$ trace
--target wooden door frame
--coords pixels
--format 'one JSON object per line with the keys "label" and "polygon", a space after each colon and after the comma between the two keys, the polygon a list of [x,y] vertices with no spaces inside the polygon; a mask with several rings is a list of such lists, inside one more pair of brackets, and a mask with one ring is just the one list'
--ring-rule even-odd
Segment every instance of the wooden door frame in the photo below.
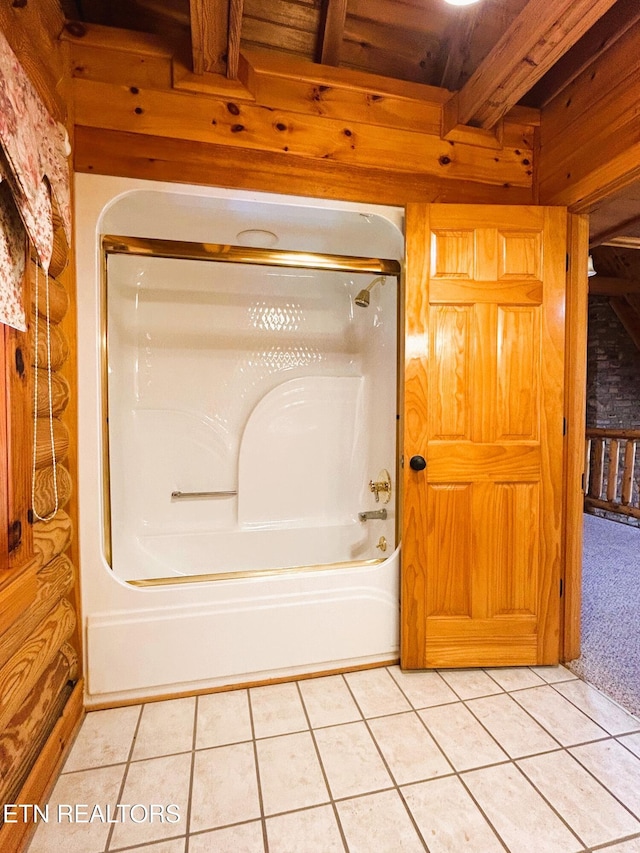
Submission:
{"label": "wooden door frame", "polygon": [[565,340],[565,415],[566,421],[564,487],[564,551],[563,594],[560,631],[560,661],[568,661],[580,656],[581,625],[582,551],[584,496],[586,397],[588,291],[587,269],[589,238],[589,220],[588,215],[569,213],[567,224],[567,256],[568,260],[566,293]]}

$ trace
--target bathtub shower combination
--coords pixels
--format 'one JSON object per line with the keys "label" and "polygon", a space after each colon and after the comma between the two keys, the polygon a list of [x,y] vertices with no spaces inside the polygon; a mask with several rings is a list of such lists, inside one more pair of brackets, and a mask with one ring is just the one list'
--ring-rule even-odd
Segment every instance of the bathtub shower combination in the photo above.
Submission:
{"label": "bathtub shower combination", "polygon": [[397,446],[398,292],[403,243],[398,210],[341,204],[82,175],[77,177],[78,248],[79,312],[82,584],[85,618],[89,705],[368,663],[395,657],[398,649]]}

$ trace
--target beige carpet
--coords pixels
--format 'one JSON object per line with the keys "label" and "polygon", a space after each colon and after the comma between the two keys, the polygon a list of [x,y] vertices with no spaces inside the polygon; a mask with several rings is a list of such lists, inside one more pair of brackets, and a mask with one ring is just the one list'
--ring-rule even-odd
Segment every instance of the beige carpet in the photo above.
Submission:
{"label": "beige carpet", "polygon": [[640,715],[640,529],[585,514],[582,607],[582,655],[567,665],[577,675],[600,689],[632,713]]}

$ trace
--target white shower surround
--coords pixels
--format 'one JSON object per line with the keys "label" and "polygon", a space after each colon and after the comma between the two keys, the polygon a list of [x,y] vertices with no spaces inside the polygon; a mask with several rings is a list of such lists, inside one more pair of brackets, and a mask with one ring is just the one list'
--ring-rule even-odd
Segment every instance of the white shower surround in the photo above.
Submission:
{"label": "white shower surround", "polygon": [[[376,410],[393,416],[395,399],[380,400],[362,389],[367,369],[348,352],[349,371],[330,368],[278,377],[238,420],[252,437],[236,460],[238,483],[177,483],[176,471],[152,484],[163,505],[159,516],[140,516],[138,530],[111,571],[103,552],[100,330],[99,233],[233,244],[240,230],[263,229],[277,232],[282,249],[394,258],[402,258],[401,210],[97,176],[76,176],[78,296],[80,492],[80,541],[88,706],[389,660],[398,654],[399,550],[377,565],[142,588],[126,583],[134,578],[287,566],[276,559],[284,537],[289,537],[289,564],[371,559],[379,554],[372,545],[382,532],[393,542],[394,503],[389,504],[389,522],[353,523],[358,510],[377,508],[361,479],[336,490],[317,464],[312,478],[317,490],[331,489],[314,503],[313,495],[283,524],[288,492],[281,489],[275,502],[264,500],[266,488],[286,456],[286,442],[277,440],[256,482],[253,474],[260,451],[259,437],[275,412],[287,412],[289,399],[307,406],[299,433],[312,424],[325,402],[340,393],[356,407],[350,447],[368,447],[360,415],[367,408],[367,428],[375,450]],[[207,529],[205,503],[187,500],[181,507],[172,506],[167,494],[172,488],[226,487],[250,483],[220,514],[218,529]],[[333,277],[320,311],[309,314],[322,325],[333,310],[348,318],[354,294],[372,277]],[[391,469],[395,485],[395,457],[360,459],[350,450],[349,464],[370,479],[382,465]],[[369,359],[397,360],[369,329]],[[389,300],[390,289],[376,287],[370,309],[354,309],[372,322],[377,296]],[[332,428],[330,453],[346,452],[338,440],[343,424],[338,417]],[[179,429],[183,411],[170,415],[168,430]],[[242,524],[230,527],[224,518],[234,511]],[[135,548],[153,555],[146,569]],[[133,416],[153,419],[153,405]],[[205,557],[215,551],[226,556],[216,564]],[[344,343],[344,328],[335,338]],[[113,204],[126,197],[126,205]]]}

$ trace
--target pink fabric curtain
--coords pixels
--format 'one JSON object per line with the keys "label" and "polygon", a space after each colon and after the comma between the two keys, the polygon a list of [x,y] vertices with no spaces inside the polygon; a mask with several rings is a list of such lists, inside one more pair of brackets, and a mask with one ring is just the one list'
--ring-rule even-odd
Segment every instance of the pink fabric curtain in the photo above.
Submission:
{"label": "pink fabric curtain", "polygon": [[21,284],[25,263],[25,229],[36,251],[42,267],[48,271],[53,247],[52,195],[55,200],[68,241],[71,237],[70,187],[64,128],[51,117],[10,47],[4,35],[0,30],[0,190],[0,321],[24,329],[24,313],[21,307]]}

